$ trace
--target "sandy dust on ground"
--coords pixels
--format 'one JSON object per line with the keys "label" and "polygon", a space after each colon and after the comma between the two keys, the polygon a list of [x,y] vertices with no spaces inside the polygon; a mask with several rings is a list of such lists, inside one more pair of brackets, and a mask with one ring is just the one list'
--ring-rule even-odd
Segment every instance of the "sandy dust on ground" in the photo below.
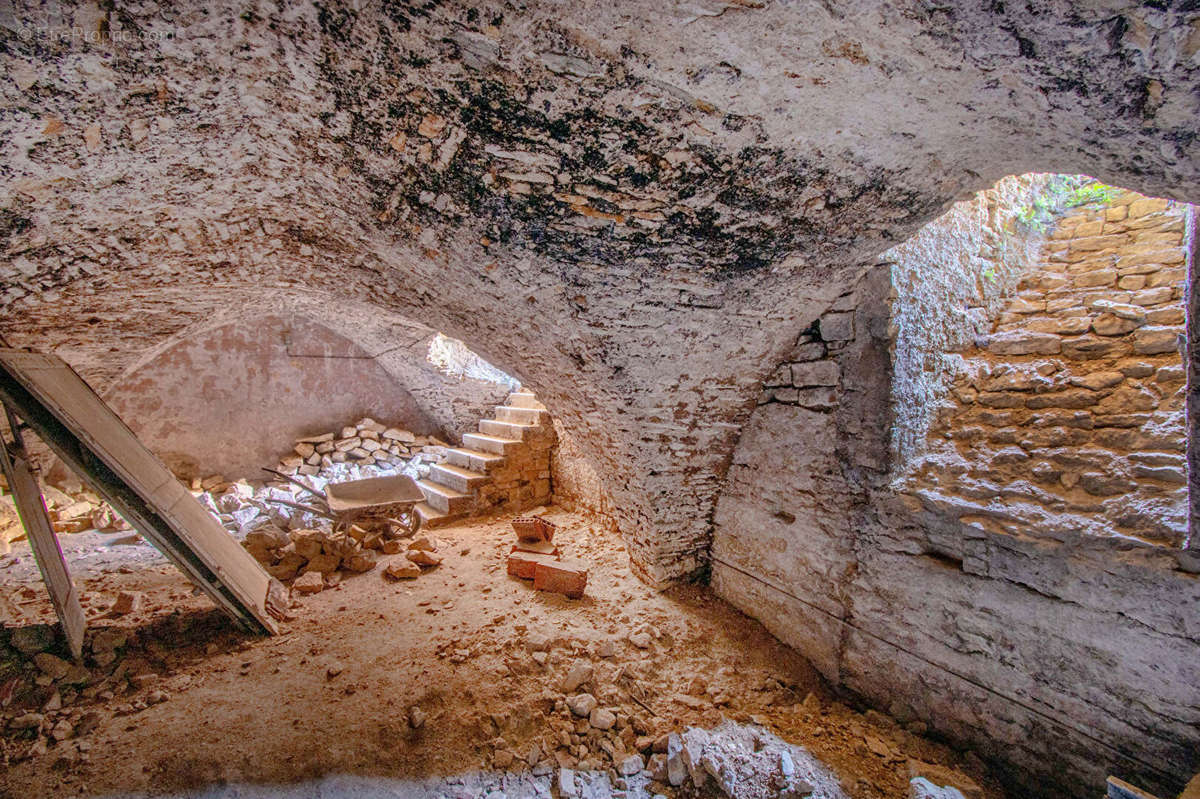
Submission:
{"label": "sandy dust on ground", "polygon": [[[175,570],[142,545],[118,548],[83,546],[73,572],[88,603],[91,631],[112,628],[129,634],[114,663],[101,667],[88,658],[89,680],[74,687],[35,684],[37,669],[28,658],[0,645],[0,725],[6,769],[0,775],[0,797],[6,799],[178,791],[225,783],[287,783],[333,775],[397,778],[458,774],[478,769],[607,768],[669,732],[691,726],[716,727],[723,719],[759,723],[789,742],[803,746],[828,766],[854,799],[907,797],[911,758],[960,769],[984,785],[983,797],[1001,797],[976,758],[919,737],[879,713],[860,714],[835,700],[811,665],[702,586],[681,586],[657,593],[633,576],[623,547],[587,516],[550,507],[543,515],[558,524],[563,555],[591,563],[587,596],[580,601],[533,590],[530,583],[506,576],[504,563],[513,538],[506,515],[435,530],[445,562],[408,582],[383,578],[388,556],[371,572],[346,578],[333,588],[296,600],[281,635],[264,639],[241,634]],[[54,621],[26,548],[0,559],[0,612],[8,626]],[[618,716],[612,731],[593,730],[564,705],[563,679],[580,662],[591,664],[595,675],[571,694],[588,691]],[[43,731],[65,720],[44,754],[28,755],[37,730],[15,730],[11,721],[50,702]],[[106,619],[106,606],[122,590],[145,592],[143,611]]]}

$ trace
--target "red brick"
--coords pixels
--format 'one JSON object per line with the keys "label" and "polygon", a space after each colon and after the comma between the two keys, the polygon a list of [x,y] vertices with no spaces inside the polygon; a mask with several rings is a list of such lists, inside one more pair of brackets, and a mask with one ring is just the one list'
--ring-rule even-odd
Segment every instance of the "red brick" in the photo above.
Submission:
{"label": "red brick", "polygon": [[524,579],[535,579],[535,566],[541,563],[556,563],[553,556],[516,550],[509,555],[507,563],[507,571],[510,576],[514,576]]}
{"label": "red brick", "polygon": [[540,541],[551,542],[556,530],[556,525],[540,517],[520,517],[512,520],[511,524],[519,539],[523,541]]}
{"label": "red brick", "polygon": [[571,598],[580,598],[584,595],[588,573],[587,565],[579,561],[569,560],[565,561],[544,560],[536,562],[534,570],[534,587],[539,590],[545,590],[563,594]]}

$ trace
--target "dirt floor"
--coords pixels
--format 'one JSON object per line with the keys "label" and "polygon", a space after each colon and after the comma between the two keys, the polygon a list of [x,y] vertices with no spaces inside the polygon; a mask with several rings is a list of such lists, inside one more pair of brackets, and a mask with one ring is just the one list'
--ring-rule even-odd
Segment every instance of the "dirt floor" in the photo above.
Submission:
{"label": "dirt floor", "polygon": [[[85,655],[86,667],[54,681],[11,643],[54,617],[25,545],[0,559],[0,611],[8,628],[0,643],[0,722],[5,770],[0,773],[2,799],[173,792],[229,783],[290,783],[332,775],[393,778],[459,774],[482,768],[550,774],[560,767],[606,770],[638,750],[648,756],[660,736],[693,725],[712,729],[724,719],[761,724],[788,742],[803,746],[831,769],[848,795],[857,799],[908,797],[910,775],[925,770],[915,760],[956,768],[984,787],[973,796],[1002,798],[974,754],[954,752],[877,713],[860,714],[834,700],[810,665],[752,621],[697,585],[657,593],[632,576],[624,550],[585,516],[549,508],[565,555],[592,563],[587,597],[579,601],[533,590],[530,583],[506,576],[504,563],[513,537],[505,516],[435,530],[445,561],[414,580],[392,581],[381,575],[392,555],[373,570],[293,602],[294,619],[274,638],[245,637],[145,544],[110,547],[93,533],[62,537],[85,600],[93,636],[104,628],[113,657]],[[586,691],[616,713],[618,723],[606,733],[591,728],[565,706],[566,697]],[[108,609],[120,591],[143,592],[143,610],[111,618]],[[567,695],[562,683],[574,666],[593,666],[593,676]],[[668,785],[651,784],[657,792],[676,794]]]}

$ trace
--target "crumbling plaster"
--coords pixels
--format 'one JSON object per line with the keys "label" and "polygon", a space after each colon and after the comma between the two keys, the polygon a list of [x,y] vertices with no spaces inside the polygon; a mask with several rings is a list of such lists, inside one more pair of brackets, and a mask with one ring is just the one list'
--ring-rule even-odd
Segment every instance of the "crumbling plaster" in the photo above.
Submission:
{"label": "crumbling plaster", "polygon": [[106,392],[105,400],[177,475],[190,479],[219,473],[231,479],[261,477],[260,467],[273,465],[290,450],[294,439],[324,432],[369,416],[424,436],[438,432],[436,425],[419,407],[412,395],[359,346],[316,323],[302,318],[264,314],[208,328],[174,344],[149,362],[132,370]]}

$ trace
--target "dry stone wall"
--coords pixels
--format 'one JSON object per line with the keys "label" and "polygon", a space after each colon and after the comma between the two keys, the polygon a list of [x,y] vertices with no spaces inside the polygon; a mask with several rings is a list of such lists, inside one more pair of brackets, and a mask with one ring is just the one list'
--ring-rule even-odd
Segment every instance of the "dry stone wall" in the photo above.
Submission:
{"label": "dry stone wall", "polygon": [[491,480],[480,488],[477,498],[476,509],[480,512],[502,509],[512,511],[520,511],[550,502],[552,498],[552,455],[557,441],[554,427],[545,413],[536,426],[524,432],[523,445],[507,451],[501,464],[487,472]]}
{"label": "dry stone wall", "polygon": [[[996,524],[999,514],[1014,511],[994,498],[986,507],[994,512],[985,523],[959,507],[978,513],[979,499],[959,506],[926,504],[896,479],[896,470],[911,466],[890,443],[892,356],[899,334],[891,298],[904,297],[905,283],[890,285],[891,264],[867,271],[853,295],[838,299],[830,314],[853,307],[853,316],[827,321],[825,315],[804,335],[764,387],[759,403],[740,436],[714,518],[712,585],[725,597],[807,656],[828,679],[904,722],[925,724],[992,763],[1014,791],[1038,796],[1077,796],[1101,791],[1105,774],[1114,774],[1172,796],[1200,766],[1200,604],[1198,566],[1187,553],[1153,540],[1124,535],[1085,535],[1077,525],[1066,530]],[[1064,357],[1061,353],[1015,357],[1028,363],[1057,359],[1070,374],[1087,380],[1095,372],[1080,366],[1128,361],[1156,363],[1155,370],[1140,377],[1121,376],[1165,404],[1134,414],[1174,413],[1170,405],[1174,385],[1157,383],[1158,368],[1175,368],[1177,353],[1135,353],[1133,330],[1114,336],[1082,331],[1066,338],[1116,342],[1118,350],[1109,360]],[[981,306],[975,272],[965,270],[954,246],[923,249],[921,269],[955,271],[967,281],[949,290]],[[1137,230],[1164,227],[1146,235],[1174,234],[1180,211],[1153,202],[1136,208],[1120,236],[1130,240]],[[1006,316],[1003,306],[1041,288],[1041,268],[1012,281],[1017,297],[999,300],[999,326],[1026,322],[1043,312]],[[1135,306],[1133,292],[1148,288],[1084,288],[1095,297],[1155,312],[1157,305]],[[953,215],[925,232],[961,242],[965,217]],[[1095,258],[1036,263],[1072,278],[1090,271],[1071,267]],[[1070,255],[1072,236],[1050,240],[1046,252]],[[1103,318],[1100,307],[1076,303],[1089,325]],[[1057,392],[1108,391],[1113,397],[1120,386],[1097,390],[1071,385],[1066,376]],[[1155,251],[1178,251],[1178,237],[1153,241]],[[953,389],[955,372],[926,384]],[[1173,274],[1174,255],[1160,262],[1157,274]],[[831,329],[851,334],[839,343],[826,340]],[[1059,412],[1099,414],[1096,404]],[[1073,220],[1074,229],[1096,220]],[[1043,395],[1013,391],[1026,399]]]}
{"label": "dry stone wall", "polygon": [[1057,221],[990,333],[949,361],[952,389],[937,414],[926,455],[910,467],[909,487],[923,503],[979,526],[1020,527],[1033,536],[1124,535],[1172,546],[1182,545],[1187,532],[1187,471],[1185,455],[1183,332],[1187,250],[1184,243],[1188,206],[1125,192],[1105,204],[1094,204]]}

